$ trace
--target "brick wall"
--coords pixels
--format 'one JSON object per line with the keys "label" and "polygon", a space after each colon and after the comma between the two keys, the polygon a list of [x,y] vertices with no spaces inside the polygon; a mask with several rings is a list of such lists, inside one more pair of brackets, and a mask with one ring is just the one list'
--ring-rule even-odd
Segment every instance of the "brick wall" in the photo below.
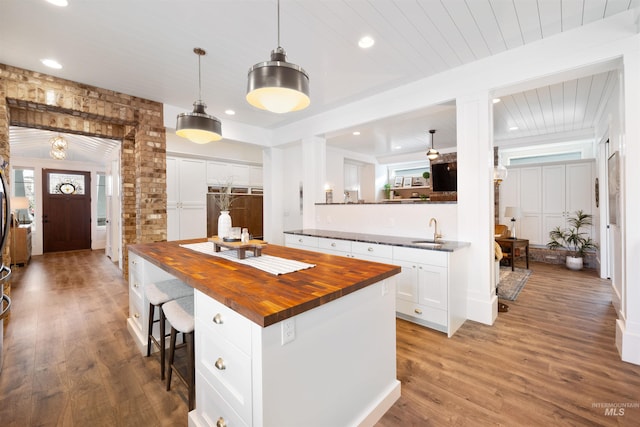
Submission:
{"label": "brick wall", "polygon": [[[162,104],[147,100],[6,65],[0,63],[0,155],[10,162],[9,126],[14,125],[68,133],[74,133],[121,140],[122,223],[123,233],[122,242],[125,278],[127,274],[128,258],[127,245],[131,243],[141,243],[166,240],[166,143]],[[9,253],[6,249],[2,258],[9,263]],[[5,175],[10,171],[6,168]]]}

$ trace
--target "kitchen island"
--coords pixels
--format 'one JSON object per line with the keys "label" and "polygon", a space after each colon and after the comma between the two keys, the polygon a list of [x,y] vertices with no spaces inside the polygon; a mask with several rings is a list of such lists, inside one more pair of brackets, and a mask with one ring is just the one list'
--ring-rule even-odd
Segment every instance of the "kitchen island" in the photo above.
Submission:
{"label": "kitchen island", "polygon": [[186,248],[180,245],[200,242],[196,241],[147,243],[129,246],[130,302],[129,329],[142,353],[146,354],[146,319],[148,304],[144,297],[144,283],[176,277],[194,288],[196,327],[196,409],[189,413],[189,424],[197,426],[231,425],[280,426],[373,425],[400,396],[400,384],[396,377],[395,336],[395,275],[401,271],[399,267],[387,264],[351,259],[268,244],[262,254],[312,264],[311,268],[280,275],[275,275],[219,257]]}

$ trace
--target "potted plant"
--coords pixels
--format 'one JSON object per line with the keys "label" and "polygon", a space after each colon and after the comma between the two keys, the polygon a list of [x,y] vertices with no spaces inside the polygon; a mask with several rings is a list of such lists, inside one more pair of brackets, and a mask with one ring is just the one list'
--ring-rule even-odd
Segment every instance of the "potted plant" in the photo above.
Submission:
{"label": "potted plant", "polygon": [[390,199],[391,187],[392,186],[388,183],[386,184],[384,184],[384,195],[385,199]]}
{"label": "potted plant", "polygon": [[568,218],[569,227],[562,230],[559,226],[550,231],[549,236],[550,240],[546,246],[551,249],[563,249],[567,250],[566,263],[567,268],[574,270],[581,270],[583,267],[583,260],[587,252],[598,248],[597,243],[592,240],[588,231],[582,231],[586,228],[592,226],[592,215],[584,213],[582,210],[577,210],[574,215]]}

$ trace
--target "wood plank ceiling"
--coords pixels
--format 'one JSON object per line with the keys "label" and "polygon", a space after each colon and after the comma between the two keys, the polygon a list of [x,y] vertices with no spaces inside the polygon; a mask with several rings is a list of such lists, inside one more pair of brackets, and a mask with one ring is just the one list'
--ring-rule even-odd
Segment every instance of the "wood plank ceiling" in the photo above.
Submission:
{"label": "wood plank ceiling", "polygon": [[[41,0],[2,0],[0,17],[0,62],[177,106],[189,111],[197,93],[197,61],[191,49],[197,45],[209,50],[202,62],[202,97],[212,115],[265,128],[273,129],[380,92],[493,55],[541,40],[640,6],[640,0],[386,0],[374,1],[352,0],[282,0],[280,25],[282,46],[286,49],[290,61],[303,66],[311,76],[312,106],[305,111],[284,115],[269,114],[249,106],[244,99],[247,69],[254,63],[267,60],[277,41],[275,0],[149,2],[142,0],[114,0],[107,2],[71,1],[67,8],[57,8]],[[604,73],[502,96],[495,108],[495,140],[588,129],[609,97],[616,77],[614,73]],[[330,145],[379,156],[391,153],[399,145],[404,152],[422,151],[428,142],[426,131],[431,127],[443,129],[435,139],[445,145],[455,145],[455,114],[449,106],[436,106],[428,110],[363,126],[360,139],[347,138],[352,129],[328,135]],[[39,59],[53,56],[63,63],[61,71],[44,68]],[[358,39],[366,34],[377,40],[373,48],[364,51],[357,46]],[[21,144],[35,136],[15,130],[11,143]],[[228,108],[236,112],[232,119],[223,114]],[[508,129],[517,126],[517,133]]]}

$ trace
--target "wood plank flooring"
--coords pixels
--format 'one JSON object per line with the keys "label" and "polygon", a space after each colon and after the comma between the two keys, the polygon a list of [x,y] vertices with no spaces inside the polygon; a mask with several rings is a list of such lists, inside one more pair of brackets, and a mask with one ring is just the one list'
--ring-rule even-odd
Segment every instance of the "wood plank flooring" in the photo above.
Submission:
{"label": "wood plank flooring", "polygon": [[[571,272],[560,266],[532,263],[533,274],[516,302],[508,302],[511,311],[501,314],[493,327],[467,321],[453,338],[401,320],[397,321],[398,377],[402,383],[402,396],[380,421],[378,426],[593,425],[640,425],[640,407],[625,408],[624,415],[605,416],[605,408],[593,406],[605,403],[627,403],[637,406],[640,401],[640,366],[621,362],[614,345],[615,313],[611,305],[608,281],[599,280],[593,271]],[[6,427],[21,426],[187,426],[187,407],[182,386],[177,380],[168,393],[159,378],[157,359],[142,357],[135,347],[126,327],[128,304],[127,284],[120,272],[101,252],[79,251],[34,257],[28,267],[14,269],[12,315],[5,329],[4,369],[0,375],[0,425]]]}

